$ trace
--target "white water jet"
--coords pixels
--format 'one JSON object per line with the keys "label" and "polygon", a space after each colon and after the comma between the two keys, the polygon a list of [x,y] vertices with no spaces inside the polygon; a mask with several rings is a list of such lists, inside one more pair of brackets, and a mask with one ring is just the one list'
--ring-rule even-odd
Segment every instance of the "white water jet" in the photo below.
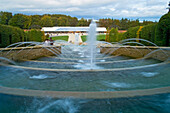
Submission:
{"label": "white water jet", "polygon": [[90,69],[93,69],[93,66],[95,66],[96,52],[96,28],[97,26],[95,22],[93,21],[92,21],[89,27],[89,33],[87,43],[88,41],[88,51],[90,52],[89,57],[90,55],[89,59],[90,57]]}
{"label": "white water jet", "polygon": [[74,44],[77,45],[79,45],[79,33],[75,33],[75,40]]}

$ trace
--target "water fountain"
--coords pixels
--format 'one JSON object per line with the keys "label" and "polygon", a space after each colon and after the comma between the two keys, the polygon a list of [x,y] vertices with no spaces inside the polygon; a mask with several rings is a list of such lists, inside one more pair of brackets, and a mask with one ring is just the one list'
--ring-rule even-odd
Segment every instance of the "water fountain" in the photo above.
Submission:
{"label": "water fountain", "polygon": [[[104,113],[123,112],[127,113],[146,112],[161,112],[165,113],[169,112],[170,102],[170,82],[169,66],[170,68],[169,59],[169,48],[150,47],[142,46],[125,46],[122,44],[129,44],[128,40],[127,40],[114,44],[103,42],[95,42],[96,25],[93,21],[89,29],[89,40],[87,41],[88,45],[75,45],[65,42],[59,41],[54,44],[58,46],[43,46],[43,43],[28,42],[15,44],[12,45],[13,48],[7,48],[1,49],[0,66],[0,112],[6,113],[11,112],[29,112],[42,113],[46,112],[77,113],[89,113],[100,112]],[[27,44],[27,47],[18,47],[23,44]],[[95,48],[97,44],[99,48]],[[131,38],[131,41],[136,39]],[[15,60],[15,62],[9,59]]]}
{"label": "water fountain", "polygon": [[95,56],[96,48],[96,24],[93,20],[91,24],[90,23],[89,35],[88,40],[88,44],[90,52],[90,58],[89,56],[90,60],[90,68],[93,69],[94,64],[95,66],[95,62],[96,54]]}

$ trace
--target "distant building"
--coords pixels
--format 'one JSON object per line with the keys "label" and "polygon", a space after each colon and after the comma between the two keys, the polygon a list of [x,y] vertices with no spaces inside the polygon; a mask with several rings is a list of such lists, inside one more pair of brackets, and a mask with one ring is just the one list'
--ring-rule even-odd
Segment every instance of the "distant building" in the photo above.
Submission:
{"label": "distant building", "polygon": [[[75,43],[73,44],[78,43],[76,44],[82,43],[82,41],[81,36],[84,35],[88,35],[89,27],[44,27],[40,30],[43,31],[44,31],[46,36],[48,33],[50,37],[61,36],[69,36],[68,41],[68,42]],[[105,34],[107,31],[105,27],[97,27],[96,29],[97,33],[101,34]]]}
{"label": "distant building", "polygon": [[[89,27],[44,27],[40,30],[43,31],[46,33],[87,33],[89,29]],[[97,27],[96,31],[99,33],[106,33],[106,31],[107,31],[105,27]]]}

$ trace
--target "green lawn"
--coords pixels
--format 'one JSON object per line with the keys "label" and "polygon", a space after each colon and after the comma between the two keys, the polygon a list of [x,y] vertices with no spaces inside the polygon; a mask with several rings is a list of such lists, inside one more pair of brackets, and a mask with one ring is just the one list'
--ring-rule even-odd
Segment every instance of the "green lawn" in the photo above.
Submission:
{"label": "green lawn", "polygon": [[[97,39],[98,41],[105,40],[105,36],[107,35],[102,35],[104,34],[100,35],[97,35]],[[87,36],[86,35],[82,35],[84,36],[81,36],[83,42],[85,42],[87,40]]]}
{"label": "green lawn", "polygon": [[69,36],[55,36],[57,37],[52,37],[53,40],[63,40],[68,41]]}
{"label": "green lawn", "polygon": [[[57,37],[52,37],[53,40],[63,40],[68,41],[69,36],[55,36]],[[97,35],[97,39],[98,41],[105,40],[105,36],[107,35],[102,35],[104,34],[100,35]],[[82,35],[84,36],[81,36],[83,42],[85,42],[87,40],[87,36],[86,35]]]}

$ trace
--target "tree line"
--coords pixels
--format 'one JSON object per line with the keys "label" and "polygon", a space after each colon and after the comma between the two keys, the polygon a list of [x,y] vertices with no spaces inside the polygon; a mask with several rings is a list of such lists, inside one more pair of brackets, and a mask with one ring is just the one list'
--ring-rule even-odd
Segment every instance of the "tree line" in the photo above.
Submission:
{"label": "tree line", "polygon": [[[57,14],[52,14],[36,15],[32,15],[16,14],[14,15],[10,12],[5,12],[1,11],[0,14],[0,24],[7,25],[9,25],[21,28],[22,29],[40,29],[43,27],[63,26],[89,26],[90,22],[91,24],[91,19],[87,19],[89,20],[83,18],[79,19],[78,18],[65,15]],[[120,19],[122,20],[107,18],[102,18],[104,19],[99,19],[98,23],[97,21],[98,26],[102,27],[106,27],[107,29],[116,28],[120,29],[121,30],[127,30],[128,28],[137,26],[142,25],[147,25],[152,23],[156,23],[157,22],[147,21],[143,21],[143,23],[140,23],[138,19],[134,20],[132,20],[125,18]]]}
{"label": "tree line", "polygon": [[[44,15],[33,15],[27,16],[29,15],[18,14],[12,15],[12,13],[8,12],[2,12],[1,10],[0,15],[0,47],[4,47],[10,44],[21,41],[44,41],[45,37],[44,33],[40,31],[41,27],[63,26],[88,26],[91,22],[91,20],[88,20],[83,18],[79,20],[75,17],[70,16],[53,14],[53,15],[48,14]],[[110,42],[117,42],[124,39],[133,38],[140,38],[148,40],[160,46],[170,46],[170,12],[166,13],[168,14],[163,15],[160,19],[158,23],[157,22],[145,21],[142,23],[139,22],[139,20],[129,20],[125,18],[120,20],[113,19],[107,18],[109,19],[101,19],[97,22],[98,26],[107,28],[107,33],[105,41]],[[127,30],[127,32],[123,33],[119,33],[117,29]],[[21,29],[32,29],[31,31],[25,32]],[[37,29],[39,30],[34,30]]]}

